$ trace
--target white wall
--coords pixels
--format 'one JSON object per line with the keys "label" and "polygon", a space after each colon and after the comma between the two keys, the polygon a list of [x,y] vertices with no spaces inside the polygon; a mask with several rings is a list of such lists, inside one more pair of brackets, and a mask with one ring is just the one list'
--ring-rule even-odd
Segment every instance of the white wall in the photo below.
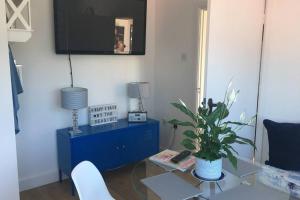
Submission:
{"label": "white wall", "polygon": [[[232,108],[230,116],[233,120],[238,120],[241,113],[245,111],[248,117],[254,116],[256,112],[258,85],[259,71],[260,55],[262,32],[264,5],[264,1],[260,0],[211,0],[209,8],[209,39],[207,73],[207,79],[206,83],[207,87],[207,97],[212,98],[216,101],[222,101],[229,82],[233,78],[234,88],[241,90],[238,100]],[[254,149],[249,146],[244,145],[237,148],[241,156],[252,158]],[[254,140],[254,128],[244,128],[239,134]]]}
{"label": "white wall", "polygon": [[[300,0],[267,0],[266,24],[265,39],[263,53],[262,79],[260,104],[259,105],[258,142],[257,140],[258,151],[263,153],[257,155],[257,159],[263,162],[268,158],[268,149],[267,136],[264,130],[262,122],[265,119],[269,119],[281,122],[300,122],[299,114],[300,112],[299,102],[300,98],[299,80],[300,74],[300,36],[300,28],[299,24],[300,12]],[[264,140],[262,142],[262,136],[264,136]]]}
{"label": "white wall", "polygon": [[0,156],[1,160],[0,169],[0,175],[1,179],[0,184],[0,199],[7,200],[19,200],[18,175],[17,166],[16,143],[14,128],[13,110],[12,103],[11,88],[10,71],[8,57],[8,50],[7,33],[5,17],[5,2],[0,0],[0,66],[0,94],[1,98],[0,105]]}
{"label": "white wall", "polygon": [[[54,52],[54,37],[52,0],[46,0],[40,1],[32,1],[32,22],[34,30],[33,37],[29,42],[22,44],[14,44],[13,48],[17,62],[24,65],[23,73],[24,87],[25,92],[21,96],[20,127],[22,131],[17,137],[17,144],[19,167],[20,188],[23,190],[52,182],[57,180],[57,163],[56,140],[55,129],[71,126],[71,113],[60,108],[59,97],[59,89],[70,85],[69,70],[67,56],[63,55],[56,55]],[[147,45],[146,56],[123,56],[79,55],[73,56],[74,77],[75,85],[85,87],[89,89],[89,105],[105,104],[110,103],[117,103],[119,108],[119,118],[125,117],[127,110],[126,83],[133,81],[148,81],[153,84],[154,62],[154,57],[155,17],[154,12],[155,0],[148,0]],[[87,124],[87,114],[85,110],[80,113],[80,124]],[[152,98],[147,101],[150,115],[153,116],[152,103]]]}
{"label": "white wall", "polygon": [[[169,104],[176,101],[180,98],[194,109],[196,105],[197,63],[198,18],[198,9],[199,5],[198,1],[190,0],[160,0],[156,2],[156,36],[155,69],[155,114],[157,119],[161,120],[161,143],[164,148],[170,143],[170,137],[173,132],[170,125],[166,124],[163,120],[169,120],[174,117],[182,117],[176,109]],[[181,130],[178,130],[177,141],[180,141]],[[177,142],[175,148],[182,148]]]}

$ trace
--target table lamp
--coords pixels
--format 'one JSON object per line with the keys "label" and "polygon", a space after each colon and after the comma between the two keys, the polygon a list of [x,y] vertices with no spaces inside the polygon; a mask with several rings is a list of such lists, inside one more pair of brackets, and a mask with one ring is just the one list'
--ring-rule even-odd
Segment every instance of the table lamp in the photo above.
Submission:
{"label": "table lamp", "polygon": [[146,121],[147,119],[147,113],[144,108],[143,101],[144,98],[148,98],[150,95],[150,91],[149,82],[131,82],[133,83],[128,83],[128,97],[132,99],[137,99],[138,101],[138,110],[132,112],[132,109],[128,114],[128,120],[134,122],[139,122]]}
{"label": "table lamp", "polygon": [[73,111],[73,125],[72,130],[68,131],[72,134],[77,134],[81,133],[81,132],[78,127],[78,110],[81,109],[86,108],[88,105],[88,89],[84,88],[74,87],[67,87],[69,88],[65,88],[61,89],[61,104],[62,108]]}

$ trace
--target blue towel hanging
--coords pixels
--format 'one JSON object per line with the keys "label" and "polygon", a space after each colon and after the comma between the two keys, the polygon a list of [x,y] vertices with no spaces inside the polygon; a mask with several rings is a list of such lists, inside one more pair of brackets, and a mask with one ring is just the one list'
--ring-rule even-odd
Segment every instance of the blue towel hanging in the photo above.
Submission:
{"label": "blue towel hanging", "polygon": [[16,134],[20,132],[18,121],[18,116],[17,114],[20,107],[18,99],[18,95],[22,93],[23,91],[22,85],[17,70],[14,60],[14,58],[10,46],[9,49],[9,57],[10,65],[11,77],[12,93],[13,103],[14,113],[15,131]]}

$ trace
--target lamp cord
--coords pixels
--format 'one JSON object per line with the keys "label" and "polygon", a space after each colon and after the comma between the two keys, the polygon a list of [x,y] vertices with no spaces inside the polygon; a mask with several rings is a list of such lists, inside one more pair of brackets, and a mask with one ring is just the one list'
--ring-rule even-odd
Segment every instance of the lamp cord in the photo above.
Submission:
{"label": "lamp cord", "polygon": [[71,56],[70,52],[69,51],[68,56],[70,71],[71,85],[72,89],[74,86],[73,74],[73,70]]}
{"label": "lamp cord", "polygon": [[70,84],[72,88],[74,87],[73,70],[71,56],[71,52],[69,42],[70,42],[69,39],[70,34],[69,29],[69,7],[65,5],[67,9],[67,12],[65,12],[66,24],[66,28],[65,26],[66,30],[65,34],[66,40],[66,45],[68,52],[68,59],[69,63],[71,84]]}
{"label": "lamp cord", "polygon": [[172,136],[170,137],[172,137],[170,141],[168,149],[172,149],[174,145],[175,142],[176,130],[177,129],[173,128]]}

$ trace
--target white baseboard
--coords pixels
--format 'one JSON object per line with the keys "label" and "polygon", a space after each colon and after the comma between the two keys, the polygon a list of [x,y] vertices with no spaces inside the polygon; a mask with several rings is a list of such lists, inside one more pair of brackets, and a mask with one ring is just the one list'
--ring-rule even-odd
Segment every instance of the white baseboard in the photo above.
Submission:
{"label": "white baseboard", "polygon": [[59,180],[58,175],[58,171],[49,171],[30,177],[19,178],[19,187],[20,191],[23,191],[31,189],[45,185],[56,182]]}

